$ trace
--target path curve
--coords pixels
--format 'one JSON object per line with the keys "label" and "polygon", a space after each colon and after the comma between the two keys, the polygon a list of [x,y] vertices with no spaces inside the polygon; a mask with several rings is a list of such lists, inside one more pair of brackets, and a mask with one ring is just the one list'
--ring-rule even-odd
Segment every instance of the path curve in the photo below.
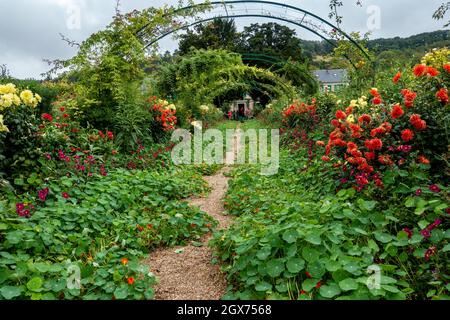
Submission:
{"label": "path curve", "polygon": [[[208,234],[202,238],[202,247],[191,245],[168,248],[161,248],[151,253],[146,262],[151,266],[151,269],[158,279],[158,283],[155,287],[155,300],[220,300],[226,292],[227,286],[226,276],[220,270],[220,266],[211,264],[213,257],[213,253],[211,248],[207,245],[212,236]],[[219,222],[218,228],[219,230],[228,228],[232,222],[232,217],[223,215],[225,210],[223,206],[223,198],[227,190],[229,178],[225,177],[224,173],[228,171],[230,167],[225,167],[213,176],[208,176],[204,178],[211,188],[211,192],[207,197],[199,198],[191,198],[187,200],[191,206],[197,206]],[[235,157],[237,153],[237,138],[235,138],[233,152]]]}

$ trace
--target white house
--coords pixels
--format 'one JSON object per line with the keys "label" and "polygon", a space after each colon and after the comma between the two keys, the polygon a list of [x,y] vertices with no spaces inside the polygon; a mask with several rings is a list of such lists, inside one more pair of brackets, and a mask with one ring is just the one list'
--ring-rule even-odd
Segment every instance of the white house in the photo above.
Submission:
{"label": "white house", "polygon": [[320,92],[332,92],[339,91],[343,87],[348,85],[348,73],[346,69],[330,69],[326,70],[316,70],[312,72],[314,77],[319,81],[320,85]]}

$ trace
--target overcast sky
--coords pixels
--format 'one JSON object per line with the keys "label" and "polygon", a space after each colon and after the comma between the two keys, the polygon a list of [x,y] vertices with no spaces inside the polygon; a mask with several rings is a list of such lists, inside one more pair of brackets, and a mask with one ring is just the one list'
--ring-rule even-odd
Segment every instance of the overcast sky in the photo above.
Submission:
{"label": "overcast sky", "polygon": [[[41,73],[46,71],[48,67],[41,59],[55,59],[68,58],[75,54],[75,50],[62,41],[59,35],[61,33],[74,40],[80,42],[85,39],[91,34],[105,27],[110,21],[114,14],[115,0],[0,0],[0,64],[6,64],[13,76],[20,78],[39,78]],[[344,18],[342,27],[346,32],[356,31],[367,32],[368,6],[376,6],[380,7],[380,28],[372,32],[371,38],[383,38],[399,36],[403,37],[425,32],[438,30],[443,28],[444,22],[432,20],[432,14],[443,1],[439,0],[363,0],[363,7],[355,6],[356,0],[344,0],[344,6],[341,10],[341,14]],[[272,1],[294,5],[328,19],[328,0],[272,0]],[[150,6],[158,7],[166,4],[175,5],[179,0],[122,0],[121,10],[125,12]],[[176,48],[177,43],[169,37],[160,43],[162,51]],[[306,32],[302,28],[296,31],[302,39],[319,40],[316,36]],[[267,20],[244,19],[236,22],[240,28],[252,22],[267,22]],[[77,19],[72,19],[79,10],[80,14],[79,25]]]}

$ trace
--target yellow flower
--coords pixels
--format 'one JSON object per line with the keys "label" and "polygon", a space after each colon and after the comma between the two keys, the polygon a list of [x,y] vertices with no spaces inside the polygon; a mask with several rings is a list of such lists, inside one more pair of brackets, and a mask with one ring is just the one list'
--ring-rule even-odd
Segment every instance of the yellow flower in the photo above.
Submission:
{"label": "yellow flower", "polygon": [[19,106],[21,104],[21,100],[20,98],[17,94],[13,94],[13,103],[15,106]]}
{"label": "yellow flower", "polygon": [[0,94],[12,94],[16,93],[16,88],[14,84],[10,83],[9,83],[5,85],[0,85]]}
{"label": "yellow flower", "polygon": [[9,132],[9,130],[7,126],[5,124],[4,126],[3,119],[3,115],[0,115],[0,132]]}
{"label": "yellow flower", "polygon": [[35,96],[36,99],[39,104],[42,100],[41,96],[40,95],[36,93]]}
{"label": "yellow flower", "polygon": [[352,114],[348,116],[346,120],[348,123],[353,123],[355,122],[355,118],[353,114]]}
{"label": "yellow flower", "polygon": [[10,93],[6,94],[4,94],[0,99],[0,104],[2,108],[3,109],[11,107],[11,106],[13,103],[13,95]]}
{"label": "yellow flower", "polygon": [[207,105],[204,105],[200,106],[200,111],[204,114],[205,114],[209,111],[209,107]]}
{"label": "yellow flower", "polygon": [[351,100],[350,105],[352,107],[357,107],[358,105],[358,101],[356,100]]}
{"label": "yellow flower", "polygon": [[20,97],[26,104],[26,102],[30,102],[33,98],[33,93],[29,90],[25,90],[20,93]]}

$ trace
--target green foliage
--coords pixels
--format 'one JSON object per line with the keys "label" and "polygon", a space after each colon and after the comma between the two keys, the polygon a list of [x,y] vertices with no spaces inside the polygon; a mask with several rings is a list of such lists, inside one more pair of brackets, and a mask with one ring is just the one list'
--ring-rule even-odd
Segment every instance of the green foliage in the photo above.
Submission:
{"label": "green foliage", "polygon": [[[281,156],[280,171],[275,177],[264,177],[257,174],[258,168],[240,168],[233,173],[233,178],[225,202],[229,213],[239,216],[231,228],[216,235],[213,242],[218,258],[225,263],[223,269],[234,286],[225,297],[233,299],[375,299],[448,299],[449,293],[444,285],[448,280],[448,239],[449,226],[447,222],[435,229],[429,241],[420,234],[420,230],[428,226],[438,217],[444,219],[445,191],[440,195],[429,192],[404,206],[405,196],[414,192],[418,185],[411,184],[406,195],[389,188],[393,195],[392,200],[383,202],[371,199],[369,194],[357,194],[354,189],[345,189],[335,194],[332,181],[320,162],[315,161],[305,170],[307,158],[303,151],[289,155],[283,151]],[[381,281],[378,288],[373,287],[374,274],[367,270],[379,267]],[[427,261],[423,254],[433,245],[438,249]],[[421,216],[414,213],[419,205],[428,214]],[[409,227],[414,235],[409,239],[402,227]],[[398,186],[401,178],[392,176],[392,186]]]}
{"label": "green foliage", "polygon": [[195,50],[189,54],[183,57],[175,65],[165,66],[161,69],[159,86],[158,90],[166,96],[171,97],[176,96],[178,101],[183,105],[192,111],[193,115],[198,117],[200,114],[199,106],[203,104],[211,104],[215,98],[225,97],[231,92],[238,92],[242,97],[242,94],[256,88],[275,96],[292,95],[294,90],[289,82],[269,71],[244,65],[239,55],[235,53],[231,53],[224,51],[215,51]]}
{"label": "green foliage", "polygon": [[[206,190],[204,184],[198,175],[185,170],[174,171],[166,174],[145,171],[137,172],[118,170],[105,177],[86,182],[78,178],[64,178],[48,182],[49,194],[45,202],[38,202],[33,194],[21,195],[22,202],[36,204],[29,219],[18,217],[16,211],[16,199],[11,195],[0,200],[0,269],[1,299],[106,299],[149,299],[153,297],[154,276],[141,261],[149,249],[164,245],[179,245],[190,239],[198,239],[212,227],[213,221],[200,211],[178,200]],[[70,289],[67,285],[72,279],[71,267],[78,267],[81,271],[81,290]],[[121,261],[123,257],[130,260],[126,265]],[[135,278],[134,284],[129,284],[129,277]],[[62,195],[65,191],[71,196],[66,199]]]}
{"label": "green foliage", "polygon": [[178,53],[182,55],[188,54],[192,48],[199,49],[205,49],[217,50],[221,49],[231,51],[235,51],[236,46],[239,39],[239,35],[235,23],[232,19],[227,20],[218,18],[208,23],[197,25],[194,30],[195,31],[190,30],[185,34],[180,36],[180,39]]}
{"label": "green foliage", "polygon": [[36,138],[38,121],[32,109],[24,105],[21,105],[16,107],[7,109],[3,111],[4,123],[10,128],[10,132],[0,132],[0,176],[11,179],[22,178],[35,169],[36,162],[40,155],[38,147],[38,142]]}

